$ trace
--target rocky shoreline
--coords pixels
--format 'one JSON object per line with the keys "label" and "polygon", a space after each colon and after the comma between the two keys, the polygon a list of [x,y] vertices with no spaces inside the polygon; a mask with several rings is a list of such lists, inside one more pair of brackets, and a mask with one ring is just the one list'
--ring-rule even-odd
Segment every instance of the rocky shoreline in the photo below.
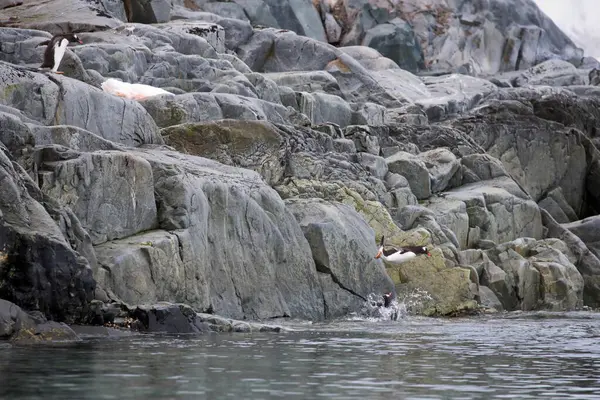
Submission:
{"label": "rocky shoreline", "polygon": [[[59,329],[56,324],[113,324],[115,318],[133,318],[141,331],[191,332],[278,329],[246,322],[290,317],[317,321],[342,317],[360,309],[371,295],[394,291],[400,299],[412,290],[425,290],[431,298],[420,306],[419,314],[442,316],[485,309],[498,311],[563,310],[600,307],[600,240],[595,226],[600,208],[600,111],[600,91],[594,78],[599,62],[586,56],[529,0],[494,0],[494,6],[463,4],[454,8],[448,0],[397,3],[368,0],[275,1],[137,0],[58,0],[44,6],[40,14],[32,15],[40,0],[0,2],[0,224],[0,298],[7,302],[0,313],[0,337],[13,337],[21,325],[30,330]],[[37,70],[44,50],[36,45],[65,30],[77,31],[84,44],[69,47],[60,68],[64,76]],[[382,235],[390,244],[430,246],[433,256],[390,267],[373,258]],[[171,93],[138,101],[128,100],[103,92],[100,84],[109,78],[159,87]]]}

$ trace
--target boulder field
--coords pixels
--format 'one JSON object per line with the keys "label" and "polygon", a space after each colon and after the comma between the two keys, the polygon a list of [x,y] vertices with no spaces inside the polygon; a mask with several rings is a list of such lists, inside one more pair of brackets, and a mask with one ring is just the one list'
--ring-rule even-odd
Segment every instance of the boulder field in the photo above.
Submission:
{"label": "boulder field", "polygon": [[[281,328],[248,322],[288,317],[315,321],[342,317],[360,310],[368,299],[393,290],[400,299],[418,289],[429,295],[418,311],[427,315],[452,315],[473,310],[568,310],[600,306],[600,230],[596,230],[600,205],[600,92],[592,78],[599,62],[588,58],[529,0],[519,0],[402,2],[322,0],[240,0],[219,2],[202,0],[56,0],[0,1],[0,296],[0,337],[69,339],[86,330],[78,324],[111,324],[124,321],[142,331],[182,332],[272,330]],[[65,30],[77,31],[84,44],[69,46],[60,68],[64,76],[39,70],[44,48],[36,45]],[[395,267],[374,259],[381,236],[392,245],[422,245],[432,248],[432,257],[420,257]],[[100,83],[109,78],[159,87],[171,93],[134,101],[103,92]]]}

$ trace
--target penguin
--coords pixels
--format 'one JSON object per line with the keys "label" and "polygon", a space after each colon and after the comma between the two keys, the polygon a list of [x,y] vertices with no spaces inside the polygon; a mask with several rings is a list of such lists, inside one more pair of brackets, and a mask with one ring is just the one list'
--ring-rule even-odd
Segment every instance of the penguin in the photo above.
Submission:
{"label": "penguin", "polygon": [[402,247],[399,249],[390,246],[387,250],[384,245],[384,238],[382,236],[379,250],[375,258],[377,259],[381,258],[382,259],[390,264],[398,265],[416,257],[419,255],[425,254],[430,257],[432,256],[427,247],[416,246]]}
{"label": "penguin", "polygon": [[59,74],[63,74],[63,72],[59,72],[58,68],[64,55],[69,42],[76,42],[81,44],[83,43],[76,34],[72,33],[60,34],[54,36],[49,40],[39,43],[36,47],[44,45],[47,45],[44,55],[44,60],[40,68],[51,68],[51,72]]}

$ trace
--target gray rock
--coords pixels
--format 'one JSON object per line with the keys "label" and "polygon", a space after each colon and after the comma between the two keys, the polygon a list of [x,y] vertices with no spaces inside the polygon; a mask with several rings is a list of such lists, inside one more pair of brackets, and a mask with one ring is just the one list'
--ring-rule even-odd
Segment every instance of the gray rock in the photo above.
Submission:
{"label": "gray rock", "polygon": [[274,103],[281,104],[281,98],[279,93],[279,89],[277,83],[262,74],[256,73],[247,73],[245,75],[254,87],[257,93],[259,99]]}
{"label": "gray rock", "polygon": [[[376,250],[373,231],[360,215],[350,207],[342,204],[326,202],[314,199],[301,200],[287,199],[286,205],[296,217],[310,245],[317,270],[322,273],[330,275],[332,282],[339,286],[338,291],[345,291],[365,302],[370,293],[386,293],[393,290],[393,283],[387,275],[383,266],[375,260],[373,255]],[[334,318],[344,315],[348,309],[347,303],[326,303],[326,317]],[[341,301],[345,297],[337,295],[336,300]],[[345,301],[352,301],[347,296]],[[353,304],[358,300],[354,298]]]}
{"label": "gray rock", "polygon": [[132,316],[138,321],[137,329],[142,331],[149,332],[182,333],[199,333],[208,331],[208,326],[204,324],[197,317],[193,309],[186,305],[182,304],[161,303],[154,305],[140,305],[132,312]]}
{"label": "gray rock", "polygon": [[563,226],[557,223],[547,211],[541,210],[542,217],[544,225],[547,230],[546,237],[561,239],[565,244],[569,253],[573,255],[572,261],[580,272],[584,280],[584,289],[583,296],[584,304],[593,307],[598,307],[600,304],[600,261],[597,257],[578,236]]}
{"label": "gray rock", "polygon": [[148,24],[165,22],[170,20],[171,0],[130,0],[129,5],[128,20],[132,22]]}
{"label": "gray rock", "polygon": [[541,86],[560,86],[583,85],[588,84],[584,74],[580,71],[572,64],[566,61],[554,59],[543,62],[520,73],[511,80],[512,86],[516,87],[532,85]]}
{"label": "gray rock", "polygon": [[357,125],[380,126],[386,124],[386,113],[387,109],[384,107],[374,103],[368,102],[366,103],[351,103],[350,105],[353,111],[352,120],[352,125]]}
{"label": "gray rock", "polygon": [[493,309],[497,311],[503,311],[504,309],[502,304],[494,292],[486,286],[480,284],[479,289],[480,304],[486,307]]}
{"label": "gray rock", "polygon": [[274,81],[277,85],[290,87],[297,92],[307,92],[311,93],[318,92],[322,92],[342,97],[342,93],[336,79],[330,74],[324,71],[294,71],[292,72],[285,72],[264,74],[264,76]]}
{"label": "gray rock", "polygon": [[[7,156],[8,150],[0,143],[0,179],[3,183],[3,189],[0,194],[0,242],[4,244],[0,252],[1,256],[0,281],[4,282],[0,289],[0,297],[28,310],[38,310],[48,317],[56,320],[71,322],[87,318],[89,304],[95,284],[88,261],[73,250],[60,229],[41,203],[45,198],[35,184],[23,169]],[[73,237],[77,237],[76,226],[66,228]],[[60,212],[49,201],[45,206],[53,211]]]}
{"label": "gray rock", "polygon": [[521,237],[542,238],[542,227],[540,211],[535,202],[525,196],[510,178],[498,178],[491,181],[484,181],[467,185],[445,192],[445,198],[462,201],[466,204],[469,217],[469,247],[476,245],[479,240],[491,240],[496,243],[501,243],[513,240]]}
{"label": "gray rock", "polygon": [[567,310],[579,308],[582,304],[583,296],[584,282],[582,277],[570,260],[559,248],[569,252],[567,245],[557,239],[538,241],[531,239],[519,239],[498,246],[494,249],[485,251],[491,260],[506,272],[508,281],[515,289],[517,307],[525,311],[536,309]]}
{"label": "gray rock", "polygon": [[[183,54],[192,54],[189,44],[186,47],[184,42],[193,40],[188,36],[191,35],[203,39],[218,53],[225,53],[226,35],[224,28],[216,23],[212,22],[179,20],[167,23],[157,24],[151,26],[162,30],[175,44],[174,48],[179,52]],[[181,42],[177,47],[177,41]],[[156,42],[152,44],[156,47]],[[216,4],[224,4],[222,3],[213,3]],[[143,27],[144,30],[148,28]]]}
{"label": "gray rock", "polygon": [[450,150],[443,148],[440,148],[422,153],[419,156],[425,163],[431,177],[431,189],[432,193],[438,193],[447,189],[451,180],[460,169],[460,162]]}
{"label": "gray rock", "polygon": [[435,77],[424,77],[423,80],[427,90],[426,97],[417,92],[414,98],[415,103],[423,107],[426,112],[430,122],[445,119],[449,116],[460,114],[475,108],[479,104],[481,100],[498,90],[496,86],[484,79],[458,74]]}
{"label": "gray rock", "polygon": [[362,42],[362,45],[371,47],[377,50],[384,56],[390,59],[403,69],[413,72],[423,68],[423,55],[419,43],[416,38],[412,28],[406,21],[397,18],[387,23],[378,25],[373,28],[368,30]]}
{"label": "gray rock", "polygon": [[110,240],[122,238],[157,227],[157,213],[154,195],[152,170],[149,163],[144,159],[124,152],[110,151],[66,155],[51,148],[39,152],[40,162],[39,187],[47,195],[57,200],[60,205],[72,209],[84,228],[89,234],[94,244],[99,244]]}
{"label": "gray rock", "polygon": [[[104,4],[111,4],[111,0],[103,0],[92,3],[85,0],[58,0],[48,3],[41,0],[31,0],[20,6],[7,8],[2,11],[4,21],[3,26],[31,29],[36,29],[56,34],[72,31],[82,32],[118,27],[124,24],[118,18],[123,15],[119,12],[116,16],[109,13],[115,9],[111,6],[108,10]],[[69,9],[69,13],[64,12]]]}
{"label": "gray rock", "polygon": [[[433,211],[437,222],[452,231],[456,238],[458,247],[465,250],[468,246],[469,224],[469,216],[467,212],[467,207],[465,203],[461,201],[437,198],[433,197],[426,205],[429,210]],[[466,265],[471,265],[471,263],[463,263]]]}
{"label": "gray rock", "polygon": [[[580,210],[583,203],[583,193],[586,189],[586,176],[588,168],[586,160],[586,149],[585,142],[581,135],[557,123],[533,116],[533,105],[523,98],[517,89],[509,89],[504,94],[513,94],[522,100],[518,102],[506,100],[498,101],[491,101],[474,112],[471,118],[456,121],[453,125],[464,131],[491,156],[501,161],[509,175],[530,195],[533,200],[538,201],[551,190],[560,187],[565,196],[567,202],[573,210]],[[536,104],[535,108],[559,106],[556,98],[546,104]]]}
{"label": "gray rock", "polygon": [[158,96],[141,101],[140,103],[152,117],[160,127],[166,127],[191,122],[223,119],[223,113],[219,104],[216,99],[214,94],[202,93],[187,93],[189,94],[178,95],[173,97],[169,96]]}
{"label": "gray rock", "polygon": [[72,342],[82,340],[67,324],[51,321],[42,323],[38,324],[33,328],[29,329],[20,329],[11,339],[12,343],[20,345],[28,345],[43,342]]}
{"label": "gray rock", "polygon": [[333,144],[336,151],[343,153],[356,153],[356,146],[354,142],[355,141],[353,141],[349,139],[335,139]]}
{"label": "gray rock", "polygon": [[250,20],[253,25],[269,26],[267,27],[280,28],[279,24],[271,12],[270,7],[262,0],[234,0],[234,2],[242,7],[245,14]]}
{"label": "gray rock", "polygon": [[[126,100],[107,94],[84,83],[73,79],[30,72],[5,63],[0,63],[0,77],[10,90],[6,90],[0,96],[0,104],[8,105],[22,111],[25,115],[43,125],[71,125],[85,129],[105,139],[132,146],[148,143],[162,143],[157,127],[152,119],[137,102]],[[80,104],[82,107],[70,107],[65,104]],[[35,96],[25,95],[33,92],[40,94]]]}
{"label": "gray rock", "polygon": [[345,127],[351,124],[353,112],[349,104],[344,100],[337,96],[324,93],[311,93],[301,92],[297,95],[298,99],[299,111],[307,116],[313,124],[330,123],[335,123],[341,127]]}
{"label": "gray rock", "polygon": [[600,257],[600,216],[593,216],[585,219],[564,224],[561,225],[574,234],[593,252],[596,257]]}
{"label": "gray rock", "polygon": [[[126,302],[132,304],[146,304],[158,301],[185,302],[200,309],[207,308],[206,304],[210,304],[209,293],[201,291],[202,285],[209,285],[205,276],[200,275],[193,264],[183,260],[180,251],[187,251],[182,247],[188,237],[184,232],[175,231],[171,233],[163,230],[156,230],[128,237],[124,239],[107,242],[95,247],[98,260],[98,267],[94,272],[97,282],[101,286],[109,289]],[[196,282],[185,280],[188,276],[196,278]]]}
{"label": "gray rock", "polygon": [[538,205],[548,211],[559,223],[566,223],[578,220],[577,214],[568,203],[562,190],[563,189],[559,187],[550,191],[545,198],[538,202]]}
{"label": "gray rock", "polygon": [[3,0],[1,1],[0,2],[0,9],[3,9],[17,6],[23,4],[23,0]]}
{"label": "gray rock", "polygon": [[168,145],[183,153],[201,156],[229,165],[252,169],[260,173],[264,180],[269,184],[273,185],[282,180],[285,173],[285,161],[281,150],[284,145],[284,132],[268,122],[259,121],[220,120],[213,122],[177,125],[163,129],[162,133]]}
{"label": "gray rock", "polygon": [[[169,249],[175,255],[166,257],[171,262],[164,262],[160,250],[149,260],[134,254],[130,257],[122,257],[129,252],[143,254],[151,249],[143,250],[141,242],[127,246],[128,238],[122,239],[118,244],[123,250],[110,253],[113,264],[122,271],[131,270],[147,271],[156,266],[159,273],[150,276],[150,282],[174,282],[167,285],[180,289],[170,289],[171,301],[185,302],[197,310],[212,310],[217,313],[237,318],[259,319],[285,315],[299,318],[322,319],[324,314],[322,297],[318,284],[317,274],[308,244],[294,218],[277,195],[255,172],[227,166],[205,159],[168,150],[140,149],[132,153],[146,159],[152,167],[155,197],[157,204],[159,228],[172,232],[160,243],[160,248]],[[128,282],[132,286],[125,292],[121,283],[114,287],[106,287],[127,302],[148,288],[148,271],[145,278]],[[170,278],[175,271],[186,272]],[[99,252],[100,259],[105,263],[104,253]],[[161,300],[155,297],[151,303]]]}
{"label": "gray rock", "polygon": [[385,159],[388,165],[389,171],[404,176],[408,181],[412,191],[416,197],[420,200],[429,198],[431,195],[431,183],[428,169],[425,163],[418,157],[406,152],[398,152]]}
{"label": "gray rock", "polygon": [[344,134],[346,138],[350,138],[354,141],[357,151],[370,153],[374,155],[379,155],[380,151],[380,146],[378,138],[376,135],[372,135],[369,126],[348,126],[345,130]]}
{"label": "gray rock", "polygon": [[31,329],[35,327],[35,321],[18,306],[8,301],[0,299],[0,339],[8,339],[23,329]]}
{"label": "gray rock", "polygon": [[[286,32],[276,35],[272,45],[267,49],[269,54],[266,58],[261,70],[257,72],[278,72],[299,71],[322,70],[332,61],[337,58],[337,50],[332,46],[307,37],[300,36],[292,32]],[[246,58],[242,56],[243,61]]]}
{"label": "gray rock", "polygon": [[301,35],[325,42],[326,38],[325,32],[321,20],[317,11],[309,1],[297,0],[263,0],[269,7],[271,12],[281,28],[293,31]]}
{"label": "gray rock", "polygon": [[347,46],[339,48],[345,53],[356,59],[359,63],[367,69],[370,70],[376,71],[392,69],[398,69],[400,68],[396,62],[391,59],[384,56],[378,51],[373,48],[365,46]]}
{"label": "gray rock", "polygon": [[325,31],[327,40],[329,43],[334,44],[339,43],[342,33],[342,27],[338,23],[333,15],[329,13],[326,13],[324,24]]}
{"label": "gray rock", "polygon": [[564,60],[581,59],[583,53],[537,6],[535,2],[524,0],[502,0],[476,5],[469,2],[444,5],[440,3],[436,4],[415,6],[414,2],[404,2],[397,5],[397,11],[412,27],[423,49],[426,61],[434,71],[446,72],[463,67],[475,74],[494,74],[500,71],[511,71],[528,68],[543,61],[554,58],[559,58]]}
{"label": "gray rock", "polygon": [[199,313],[196,315],[196,319],[207,325],[212,331],[219,332],[242,332],[246,333],[253,332],[277,332],[286,331],[283,327],[275,325],[256,323],[253,322],[239,321],[218,316],[213,314]]}
{"label": "gray rock", "polygon": [[388,172],[388,166],[385,159],[381,157],[369,153],[363,152],[358,152],[357,157],[358,163],[362,165],[374,176],[378,178],[383,180],[386,176]]}
{"label": "gray rock", "polygon": [[262,30],[256,30],[247,42],[239,46],[236,51],[241,60],[249,66],[252,71],[263,72],[265,64],[268,58],[272,57],[272,53],[274,46],[276,36],[276,31],[273,29],[264,29]]}
{"label": "gray rock", "polygon": [[240,5],[233,2],[208,2],[202,6],[203,11],[206,11],[223,17],[237,19],[245,21],[249,21],[249,20],[245,13],[245,9]]}
{"label": "gray rock", "polygon": [[227,49],[233,51],[248,41],[252,35],[252,27],[249,22],[233,18],[222,17],[213,13],[205,12],[201,12],[180,7],[174,7],[171,11],[171,19],[179,21],[186,20],[185,23],[195,23],[199,21],[207,22],[216,24],[222,27],[225,31],[225,45]]}

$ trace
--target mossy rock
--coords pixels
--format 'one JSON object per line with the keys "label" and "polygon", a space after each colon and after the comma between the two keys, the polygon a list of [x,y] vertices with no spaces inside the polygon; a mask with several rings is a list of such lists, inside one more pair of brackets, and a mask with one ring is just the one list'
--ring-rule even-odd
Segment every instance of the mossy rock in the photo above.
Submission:
{"label": "mossy rock", "polygon": [[188,123],[171,126],[162,129],[161,133],[166,143],[182,153],[206,157],[224,164],[252,169],[259,173],[267,183],[273,184],[283,179],[284,167],[279,150],[283,143],[283,138],[275,126],[265,121],[253,121],[225,119],[203,123]]}
{"label": "mossy rock", "polygon": [[[204,123],[189,123],[176,125],[163,128],[161,132],[167,144],[186,154],[206,156],[218,151],[222,146],[226,146],[231,153],[245,153],[255,151],[257,147],[279,147],[282,142],[282,138],[273,125],[267,122],[226,119]],[[172,113],[176,119],[183,110],[173,109]]]}
{"label": "mossy rock", "polygon": [[416,289],[424,290],[431,296],[432,300],[424,305],[423,315],[450,315],[472,309],[473,303],[477,305],[475,299],[479,290],[475,290],[477,285],[472,280],[472,270],[468,268],[457,267],[447,268],[442,250],[437,248],[431,251],[432,257],[420,256],[398,266],[386,265],[387,272],[394,282],[398,293],[402,293]]}

